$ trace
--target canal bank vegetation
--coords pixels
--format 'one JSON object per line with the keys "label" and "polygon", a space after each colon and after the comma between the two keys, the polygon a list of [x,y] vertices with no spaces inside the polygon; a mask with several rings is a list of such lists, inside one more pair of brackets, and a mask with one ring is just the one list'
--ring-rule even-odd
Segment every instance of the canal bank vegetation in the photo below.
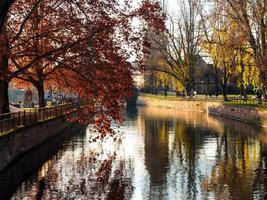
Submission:
{"label": "canal bank vegetation", "polygon": [[195,101],[214,102],[220,102],[226,105],[241,106],[245,106],[256,107],[260,108],[267,109],[267,101],[260,99],[257,98],[253,95],[248,95],[247,99],[245,100],[239,96],[235,95],[228,95],[228,97],[227,101],[225,101],[223,96],[221,95],[216,96],[196,95],[192,97],[180,96],[178,94],[178,96],[173,93],[167,95],[161,94],[142,93],[138,93],[138,96],[152,98],[162,100],[181,101]]}

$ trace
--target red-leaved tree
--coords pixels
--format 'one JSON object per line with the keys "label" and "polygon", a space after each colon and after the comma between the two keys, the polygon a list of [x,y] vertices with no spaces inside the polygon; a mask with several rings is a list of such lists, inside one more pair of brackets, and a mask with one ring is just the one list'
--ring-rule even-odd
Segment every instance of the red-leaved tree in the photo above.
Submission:
{"label": "red-leaved tree", "polygon": [[[5,48],[1,44],[0,49],[4,49],[5,54],[9,61],[6,72],[8,78],[3,79],[8,82],[15,78],[32,83],[38,89],[40,106],[44,106],[43,97],[44,85],[50,82],[55,83],[66,91],[74,93],[88,102],[86,107],[75,120],[86,123],[94,123],[99,130],[103,132],[111,131],[110,126],[111,118],[121,122],[121,113],[126,97],[128,97],[133,86],[132,73],[135,70],[128,61],[134,52],[137,62],[142,60],[144,45],[147,45],[144,36],[148,26],[158,31],[164,31],[164,17],[161,13],[160,5],[146,0],[141,1],[139,6],[133,8],[130,1],[98,0],[79,0],[75,1],[59,0],[16,0],[8,10],[8,16],[5,20],[2,40],[7,44]],[[140,22],[138,27],[133,25],[133,20]],[[2,64],[0,69],[4,69]],[[0,93],[3,94],[2,88]]]}

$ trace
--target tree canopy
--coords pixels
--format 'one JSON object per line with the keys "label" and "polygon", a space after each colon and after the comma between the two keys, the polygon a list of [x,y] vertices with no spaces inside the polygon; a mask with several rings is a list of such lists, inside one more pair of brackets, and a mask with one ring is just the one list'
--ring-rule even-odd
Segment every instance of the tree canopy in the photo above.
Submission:
{"label": "tree canopy", "polygon": [[[21,81],[32,84],[37,90],[39,94],[39,106],[45,106],[43,99],[45,87],[52,84],[64,91],[73,93],[89,103],[76,120],[86,123],[95,123],[99,130],[110,130],[109,126],[111,119],[121,121],[121,110],[133,86],[132,75],[134,69],[128,60],[135,54],[136,62],[142,61],[142,50],[146,44],[144,34],[148,25],[159,32],[164,30],[164,17],[161,13],[161,8],[159,4],[144,0],[137,6],[133,7],[129,1],[99,0],[76,0],[72,1],[66,0],[15,0],[13,1],[0,1],[1,6],[0,15],[1,19],[0,66],[0,113],[8,112],[8,84],[12,81],[22,83]],[[133,25],[134,19],[139,21],[139,27]]]}

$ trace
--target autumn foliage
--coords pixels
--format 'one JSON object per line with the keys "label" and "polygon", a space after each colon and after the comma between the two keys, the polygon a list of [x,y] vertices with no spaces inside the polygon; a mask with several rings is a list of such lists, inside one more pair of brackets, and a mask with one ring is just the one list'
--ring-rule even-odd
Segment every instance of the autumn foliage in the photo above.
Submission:
{"label": "autumn foliage", "polygon": [[[52,84],[63,91],[75,94],[88,102],[86,108],[74,119],[85,123],[95,123],[99,131],[111,131],[110,124],[112,119],[121,121],[121,113],[126,97],[130,96],[133,85],[132,76],[134,69],[128,60],[134,53],[137,62],[142,61],[142,50],[145,44],[144,35],[147,26],[153,27],[159,32],[164,30],[164,18],[161,13],[160,4],[144,0],[134,8],[131,1],[99,0],[81,0],[77,1],[57,0],[15,0],[7,11],[5,20],[1,14],[1,20],[5,21],[1,35],[5,43],[1,43],[0,49],[4,51],[1,56],[1,61],[8,57],[9,63],[1,66],[1,76],[8,82],[12,81],[21,87],[31,84],[37,89],[39,96],[39,105],[44,107],[44,91],[46,86]],[[1,6],[11,2],[1,0]],[[137,26],[133,25],[134,20],[139,22]],[[0,94],[7,88],[1,89]],[[2,100],[6,95],[2,95]]]}

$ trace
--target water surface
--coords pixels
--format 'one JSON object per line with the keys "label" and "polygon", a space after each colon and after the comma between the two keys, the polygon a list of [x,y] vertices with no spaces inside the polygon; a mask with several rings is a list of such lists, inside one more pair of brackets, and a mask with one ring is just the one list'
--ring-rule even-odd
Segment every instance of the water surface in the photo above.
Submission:
{"label": "water surface", "polygon": [[[56,139],[31,153],[13,166],[13,171],[7,171],[0,175],[0,188],[9,188],[6,193],[1,190],[0,195],[4,193],[12,199],[117,199],[131,199],[135,200],[158,199],[243,199],[267,199],[267,161],[266,157],[267,147],[267,131],[259,128],[235,121],[207,115],[206,113],[187,112],[160,108],[148,108],[142,107],[137,109],[133,108],[127,110],[124,126],[114,128],[122,134],[121,139],[109,138],[102,142],[90,142],[94,135],[89,129],[79,132],[67,138]],[[29,171],[29,166],[36,166]],[[21,161],[25,167],[21,169]]]}

